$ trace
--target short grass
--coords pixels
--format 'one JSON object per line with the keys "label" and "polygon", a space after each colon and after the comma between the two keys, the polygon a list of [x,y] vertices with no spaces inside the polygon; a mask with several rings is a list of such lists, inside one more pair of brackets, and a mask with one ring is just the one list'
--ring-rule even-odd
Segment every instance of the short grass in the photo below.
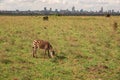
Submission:
{"label": "short grass", "polygon": [[[49,21],[44,21],[42,20],[42,16],[0,16],[0,80],[120,80],[120,17],[116,16],[108,18],[104,17],[100,17],[96,16],[96,17],[89,16],[83,17],[85,16],[51,16],[49,17]],[[32,41],[35,39],[39,39],[48,40],[53,46],[55,50],[57,55],[55,58],[51,59],[46,56],[45,60],[43,56],[44,51],[39,49],[38,54],[37,53],[38,58],[33,58],[32,55]],[[117,31],[113,31],[113,26],[114,22],[118,22],[118,27]]]}

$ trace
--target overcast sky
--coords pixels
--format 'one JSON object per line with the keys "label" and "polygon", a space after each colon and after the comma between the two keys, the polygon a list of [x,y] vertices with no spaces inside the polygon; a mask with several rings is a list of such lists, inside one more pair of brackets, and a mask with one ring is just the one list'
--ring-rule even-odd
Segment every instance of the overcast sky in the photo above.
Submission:
{"label": "overcast sky", "polygon": [[100,10],[101,7],[103,7],[105,11],[106,10],[110,9],[119,10],[120,12],[120,0],[0,0],[0,10],[17,10],[15,9],[22,10],[43,10],[45,6],[46,7],[48,8],[46,9],[52,8],[53,10],[57,8],[58,10],[63,9],[67,9],[71,10],[72,6],[75,6],[76,10],[84,9],[85,10],[92,10],[97,11],[95,10]]}

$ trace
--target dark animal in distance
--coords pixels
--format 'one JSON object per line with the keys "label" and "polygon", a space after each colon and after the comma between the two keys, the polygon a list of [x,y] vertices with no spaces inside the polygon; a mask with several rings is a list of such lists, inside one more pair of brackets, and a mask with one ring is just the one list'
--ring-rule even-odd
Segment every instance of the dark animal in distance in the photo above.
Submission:
{"label": "dark animal in distance", "polygon": [[118,27],[118,23],[116,22],[114,22],[113,29],[115,31],[116,31]]}
{"label": "dark animal in distance", "polygon": [[44,16],[43,19],[44,21],[48,21],[48,16]]}
{"label": "dark animal in distance", "polygon": [[112,15],[108,14],[107,13],[106,17],[110,17]]}
{"label": "dark animal in distance", "polygon": [[33,57],[37,57],[36,56],[37,49],[44,49],[45,53],[44,52],[44,57],[45,59],[46,51],[48,52],[48,56],[51,58],[53,58],[55,54],[55,50],[54,52],[52,45],[47,41],[41,40],[34,40],[33,43]]}

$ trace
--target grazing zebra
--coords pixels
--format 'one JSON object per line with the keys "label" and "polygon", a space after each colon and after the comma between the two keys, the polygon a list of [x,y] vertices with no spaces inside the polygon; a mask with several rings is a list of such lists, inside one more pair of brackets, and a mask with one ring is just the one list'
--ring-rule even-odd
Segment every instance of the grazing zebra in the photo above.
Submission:
{"label": "grazing zebra", "polygon": [[43,19],[44,21],[48,21],[48,16],[44,16]]}
{"label": "grazing zebra", "polygon": [[106,17],[110,17],[112,15],[108,14],[107,13]]}
{"label": "grazing zebra", "polygon": [[45,50],[44,57],[45,59],[46,51],[48,52],[48,56],[51,58],[53,58],[55,54],[55,50],[54,52],[52,45],[47,41],[41,40],[34,40],[33,43],[33,57],[37,57],[34,55],[36,55],[37,49],[44,49]]}
{"label": "grazing zebra", "polygon": [[118,23],[116,22],[114,22],[113,29],[115,31],[117,31],[118,25]]}

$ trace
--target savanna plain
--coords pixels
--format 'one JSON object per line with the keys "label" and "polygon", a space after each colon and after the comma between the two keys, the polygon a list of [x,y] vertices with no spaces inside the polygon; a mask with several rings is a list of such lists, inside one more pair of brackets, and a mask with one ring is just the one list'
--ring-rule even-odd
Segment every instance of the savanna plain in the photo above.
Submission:
{"label": "savanna plain", "polygon": [[[120,16],[112,16],[108,18],[109,17],[101,16],[49,16],[49,20],[47,21],[43,21],[42,16],[0,16],[0,80],[120,80]],[[32,55],[32,42],[36,39],[40,39],[48,41],[51,43],[57,55],[53,58],[50,58],[46,55],[45,59],[44,57],[44,50],[41,50],[41,49],[37,51],[37,58],[33,58]],[[114,25],[115,21],[117,23],[117,27],[115,31],[114,29]]]}

